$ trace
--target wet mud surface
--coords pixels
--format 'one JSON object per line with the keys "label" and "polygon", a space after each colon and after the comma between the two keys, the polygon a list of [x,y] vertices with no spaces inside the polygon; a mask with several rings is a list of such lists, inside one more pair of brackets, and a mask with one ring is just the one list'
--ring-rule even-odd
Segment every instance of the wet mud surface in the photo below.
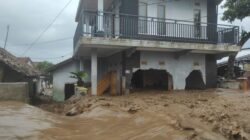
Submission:
{"label": "wet mud surface", "polygon": [[45,110],[25,104],[13,102],[0,102],[0,139],[15,139],[13,140],[26,139],[69,140],[108,140],[112,139],[127,140],[206,140],[213,140],[217,139],[224,140],[246,140],[250,139],[250,92],[245,93],[238,91],[217,89],[216,90],[180,92],[146,91],[141,91],[127,96],[111,97],[91,97],[73,98],[63,104],[49,104],[39,106]]}

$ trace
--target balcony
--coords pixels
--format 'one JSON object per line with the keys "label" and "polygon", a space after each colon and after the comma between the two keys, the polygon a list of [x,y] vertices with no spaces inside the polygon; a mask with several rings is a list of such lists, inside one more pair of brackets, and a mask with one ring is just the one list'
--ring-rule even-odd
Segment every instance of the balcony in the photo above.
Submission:
{"label": "balcony", "polygon": [[109,12],[84,11],[80,20],[77,27],[74,39],[74,46],[76,46],[78,41],[82,37],[92,37],[115,38],[127,39],[142,40],[165,41],[172,42],[195,43],[220,44],[230,44],[234,45],[239,43],[239,26],[234,26],[217,24],[207,23],[188,21],[183,20],[167,19],[163,19],[151,17],[144,17],[135,15],[121,14],[117,14]]}

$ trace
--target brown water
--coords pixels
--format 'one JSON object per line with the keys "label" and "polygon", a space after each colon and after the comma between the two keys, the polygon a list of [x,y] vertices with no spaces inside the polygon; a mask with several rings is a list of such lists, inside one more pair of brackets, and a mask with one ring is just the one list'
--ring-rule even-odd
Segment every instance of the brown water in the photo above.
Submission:
{"label": "brown water", "polygon": [[41,130],[45,129],[50,128],[55,121],[53,115],[51,115],[39,109],[23,103],[15,102],[0,102],[0,139],[3,140],[8,139],[14,140],[25,139],[29,139],[33,140],[34,139],[38,139],[38,135]]}
{"label": "brown water", "polygon": [[[234,91],[226,96],[224,91],[217,95],[206,92],[206,94],[195,93],[189,94],[184,93],[172,94],[167,94],[160,92],[150,92],[143,94],[136,94],[127,96],[115,97],[86,97],[78,102],[65,105],[65,111],[69,108],[77,106],[83,113],[74,117],[67,117],[46,112],[40,109],[26,104],[15,102],[0,102],[0,140],[35,140],[37,139],[56,140],[127,140],[196,140],[233,139],[234,133],[238,132],[249,140],[250,126],[245,124],[250,124],[250,103],[248,102],[249,96],[237,96]],[[132,107],[135,112],[130,112]],[[236,121],[238,126],[234,126]],[[240,114],[238,116],[234,114]]]}

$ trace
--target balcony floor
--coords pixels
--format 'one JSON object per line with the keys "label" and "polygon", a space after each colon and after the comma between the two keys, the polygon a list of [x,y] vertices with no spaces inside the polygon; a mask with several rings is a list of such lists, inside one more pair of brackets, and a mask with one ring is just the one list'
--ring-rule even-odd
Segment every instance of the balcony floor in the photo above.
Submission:
{"label": "balcony floor", "polygon": [[136,48],[136,50],[160,51],[177,52],[184,51],[188,51],[191,53],[197,53],[212,54],[223,55],[227,55],[231,53],[238,52],[240,49],[240,47],[236,45],[226,44],[216,44],[194,43],[184,43],[178,42],[156,41],[143,40],[127,39],[122,39],[99,37],[81,37],[76,46],[75,50],[75,54],[77,54],[81,56],[86,56],[90,55],[90,52],[91,48],[98,48],[99,52],[100,52],[100,56],[107,56],[120,51],[133,48]]}

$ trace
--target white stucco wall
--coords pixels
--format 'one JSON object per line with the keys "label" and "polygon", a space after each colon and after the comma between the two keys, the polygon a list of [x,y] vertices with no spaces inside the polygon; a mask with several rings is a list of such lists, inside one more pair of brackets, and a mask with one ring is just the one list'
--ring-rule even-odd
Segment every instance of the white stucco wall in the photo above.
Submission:
{"label": "white stucco wall", "polygon": [[64,87],[66,83],[75,83],[77,80],[69,77],[71,76],[70,72],[75,72],[79,70],[79,64],[75,61],[73,62],[71,62],[59,68],[53,72],[53,99],[57,101],[64,101],[65,96],[64,93]]}
{"label": "white stucco wall", "polygon": [[157,17],[157,6],[159,5],[163,5],[166,7],[165,14],[167,19],[172,19],[183,20],[194,21],[194,10],[196,9],[200,9],[201,11],[201,17],[203,17],[205,18],[202,18],[202,22],[207,22],[207,17],[206,19],[207,13],[207,0],[195,0],[200,2],[200,6],[195,6],[194,2],[196,1],[194,0],[173,0],[165,2],[162,2],[162,0],[153,0],[155,1],[149,0],[138,0],[141,2],[147,3],[148,5],[148,11],[147,13],[148,17]]}
{"label": "white stucco wall", "polygon": [[[186,86],[185,80],[188,76],[193,70],[200,70],[202,73],[202,75],[204,83],[206,82],[205,59],[205,54],[188,54],[181,56],[177,59],[175,58],[173,53],[162,52],[158,52],[142,51],[141,54],[141,62],[143,61],[147,63],[148,64],[140,64],[140,69],[156,69],[167,70],[173,77],[174,90],[180,90],[185,89],[185,84]],[[159,62],[165,62],[165,65],[159,65]],[[199,64],[198,66],[194,64]]]}
{"label": "white stucco wall", "polygon": [[[187,26],[186,24],[190,25],[194,25],[193,20],[194,22],[194,16],[195,10],[200,10],[201,12],[201,22],[206,24],[207,20],[207,0],[180,0],[178,1],[174,0],[165,2],[162,2],[162,0],[153,0],[155,1],[149,0],[140,0],[140,2],[147,3],[147,16],[150,17],[158,17],[158,11],[157,9],[159,5],[161,5],[165,6],[165,18],[166,18],[165,22],[167,22],[166,27],[166,35],[169,36],[176,36],[189,38],[191,37],[195,37],[194,29],[195,30],[193,26]],[[157,28],[159,25],[162,29],[162,24],[158,25],[158,23],[157,19],[148,18],[147,29],[147,33],[145,34],[155,35],[159,34]],[[205,39],[206,39],[206,30],[205,32],[207,25],[205,24],[201,24],[202,27],[204,31],[201,31],[201,37]],[[190,21],[191,22],[178,21],[177,23],[180,25],[173,24],[171,24],[176,22],[174,20],[180,20]],[[195,6],[195,1],[197,1],[201,4],[199,6]],[[176,28],[182,32],[183,33],[179,34],[175,31],[177,29]],[[181,24],[185,24],[186,25],[181,25]],[[171,19],[175,19],[173,20],[169,20]]]}

